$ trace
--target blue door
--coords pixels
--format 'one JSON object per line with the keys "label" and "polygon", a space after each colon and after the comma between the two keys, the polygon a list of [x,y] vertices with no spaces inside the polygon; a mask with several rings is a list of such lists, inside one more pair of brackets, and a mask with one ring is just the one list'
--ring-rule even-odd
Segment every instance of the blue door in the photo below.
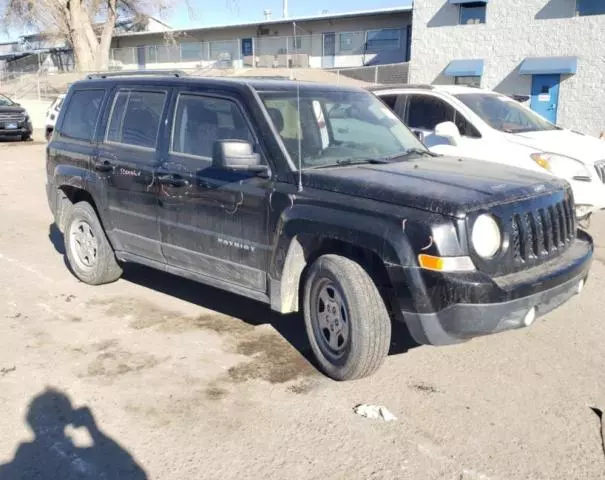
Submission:
{"label": "blue door", "polygon": [[336,37],[335,33],[323,33],[323,53],[322,68],[333,68],[335,65],[335,57],[336,47],[335,45]]}
{"label": "blue door", "polygon": [[556,123],[559,92],[560,74],[552,74],[550,75],[533,75],[532,84],[531,109],[552,123]]}
{"label": "blue door", "polygon": [[244,38],[242,39],[241,40],[241,49],[242,57],[246,57],[254,55],[253,54],[253,42],[252,38]]}

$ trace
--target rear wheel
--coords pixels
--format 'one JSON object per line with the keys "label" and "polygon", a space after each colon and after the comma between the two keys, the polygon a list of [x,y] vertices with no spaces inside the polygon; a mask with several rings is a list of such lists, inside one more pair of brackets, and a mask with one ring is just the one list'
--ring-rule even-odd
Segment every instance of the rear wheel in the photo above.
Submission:
{"label": "rear wheel", "polygon": [[66,222],[64,234],[65,250],[71,268],[76,277],[85,283],[92,285],[99,285],[115,281],[121,276],[122,271],[95,211],[89,203],[84,201],[73,205]]}
{"label": "rear wheel", "polygon": [[325,255],[318,258],[310,268],[305,285],[304,294],[304,315],[306,329],[312,349],[321,369],[330,377],[336,380],[350,380],[372,375],[381,365],[388,352],[391,338],[391,324],[389,315],[381,295],[368,273],[357,263],[347,258],[336,255]]}

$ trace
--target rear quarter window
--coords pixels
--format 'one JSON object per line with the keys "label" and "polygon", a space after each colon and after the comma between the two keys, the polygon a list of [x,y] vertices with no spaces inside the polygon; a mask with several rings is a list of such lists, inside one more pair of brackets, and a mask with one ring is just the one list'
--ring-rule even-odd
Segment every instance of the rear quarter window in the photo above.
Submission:
{"label": "rear quarter window", "polygon": [[115,97],[106,136],[106,141],[151,149],[156,147],[160,124],[165,104],[167,93],[158,91],[119,91]]}
{"label": "rear quarter window", "polygon": [[104,89],[96,89],[94,90],[83,90],[75,91],[67,104],[67,108],[64,113],[63,122],[60,131],[62,136],[74,139],[86,141],[91,141],[93,137],[98,120],[101,106],[105,93]]}

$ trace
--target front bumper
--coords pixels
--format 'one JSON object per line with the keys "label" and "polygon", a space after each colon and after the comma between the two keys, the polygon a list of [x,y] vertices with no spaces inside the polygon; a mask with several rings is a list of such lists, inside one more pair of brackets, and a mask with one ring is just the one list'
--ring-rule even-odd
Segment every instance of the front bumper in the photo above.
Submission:
{"label": "front bumper", "polygon": [[33,126],[29,123],[23,123],[19,124],[17,128],[11,129],[4,128],[4,125],[0,124],[0,137],[15,136],[20,136],[31,135],[33,132]]}
{"label": "front bumper", "polygon": [[[586,281],[592,259],[593,245],[589,236],[580,232],[579,236],[571,247],[559,257],[531,269],[483,282],[469,281],[468,277],[444,276],[443,281],[448,284],[439,286],[439,291],[458,292],[459,298],[469,299],[469,303],[461,302],[453,303],[433,312],[401,311],[403,318],[416,342],[423,344],[441,345],[459,343],[472,338],[526,326],[526,316],[531,309],[535,309],[535,318],[541,317],[564,303],[580,291],[580,283]],[[475,301],[484,298],[482,302]]]}

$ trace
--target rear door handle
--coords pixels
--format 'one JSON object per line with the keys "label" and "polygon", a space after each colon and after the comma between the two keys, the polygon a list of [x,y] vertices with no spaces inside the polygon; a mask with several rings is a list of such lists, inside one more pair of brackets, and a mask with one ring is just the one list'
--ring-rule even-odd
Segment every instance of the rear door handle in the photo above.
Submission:
{"label": "rear door handle", "polygon": [[178,175],[170,174],[166,174],[157,176],[159,184],[175,187],[184,187],[189,185],[188,181]]}
{"label": "rear door handle", "polygon": [[96,162],[94,166],[95,170],[99,171],[100,172],[108,172],[112,171],[114,167],[112,163],[111,162],[107,160],[103,160],[103,161]]}

